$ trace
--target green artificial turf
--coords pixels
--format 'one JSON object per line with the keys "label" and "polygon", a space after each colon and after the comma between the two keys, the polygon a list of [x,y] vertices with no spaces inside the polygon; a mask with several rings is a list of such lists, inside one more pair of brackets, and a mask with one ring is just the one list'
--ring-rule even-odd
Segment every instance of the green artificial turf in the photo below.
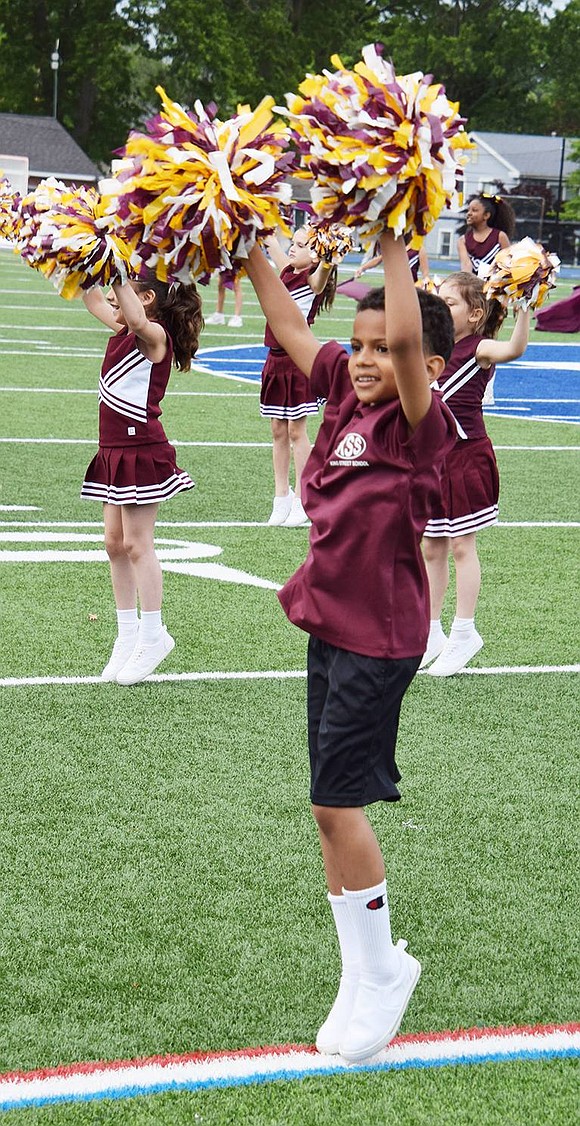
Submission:
{"label": "green artificial turf", "polygon": [[[337,989],[337,956],[313,822],[309,813],[305,716],[305,637],[286,622],[273,589],[165,572],[164,614],[178,644],[159,672],[200,674],[200,681],[151,681],[126,691],[100,683],[0,686],[3,753],[0,763],[0,1072],[74,1062],[289,1043],[311,1044]],[[404,703],[399,741],[403,801],[369,811],[386,855],[394,937],[405,936],[424,973],[402,1027],[408,1033],[482,1026],[564,1023],[578,1019],[576,963],[577,675],[573,672],[506,673],[415,680]],[[4,357],[1,386],[69,388],[91,394],[1,392],[1,436],[83,439],[86,444],[1,444],[1,505],[38,505],[38,512],[0,512],[0,531],[92,534],[88,543],[0,543],[23,557],[2,564],[2,678],[98,676],[114,638],[114,612],[106,562],[31,563],[25,558],[30,548],[100,548],[101,506],[79,500],[80,481],[96,446],[96,378],[105,338],[79,306],[58,300],[49,285],[1,253],[0,334],[18,354]],[[558,1126],[575,1120],[574,1062],[553,1060],[356,1075],[13,1112],[15,1123],[192,1123],[314,1126],[395,1123],[399,1126]],[[564,450],[499,449],[502,524],[478,538],[484,579],[477,621],[486,642],[472,668],[572,666],[578,659],[577,636],[571,624],[576,597],[577,528],[507,525],[578,519],[578,428],[493,417],[487,423],[495,446],[565,446]],[[280,586],[305,557],[308,531],[265,527],[273,492],[268,427],[258,416],[257,391],[246,383],[195,373],[175,376],[166,399],[163,414],[169,435],[179,442],[254,442],[252,448],[182,446],[178,458],[197,483],[161,510],[157,538],[219,546],[219,563]],[[59,325],[58,346],[92,348],[96,357],[27,355],[30,337],[53,343],[57,335],[34,326]],[[354,304],[343,298],[330,318],[316,322],[319,336],[348,337]],[[258,342],[264,324],[245,281],[244,338]],[[300,673],[291,679],[208,680],[204,673],[274,671]],[[209,345],[225,341],[218,329],[203,335]],[[453,614],[452,592],[443,611],[446,623]],[[214,521],[247,526],[192,527]]]}

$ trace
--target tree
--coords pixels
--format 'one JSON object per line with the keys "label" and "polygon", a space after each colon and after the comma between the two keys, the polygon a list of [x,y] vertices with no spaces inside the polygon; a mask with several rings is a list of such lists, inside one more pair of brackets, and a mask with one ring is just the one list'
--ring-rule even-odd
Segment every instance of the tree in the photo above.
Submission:
{"label": "tree", "polygon": [[96,162],[109,162],[111,150],[123,143],[139,109],[139,104],[135,94],[134,59],[140,43],[117,10],[116,0],[51,0],[50,8],[44,0],[0,0],[0,26],[4,35],[0,50],[0,112],[51,115],[53,111],[53,73],[50,67],[50,58],[58,38],[61,61],[58,73],[58,99],[57,116],[81,146]]}
{"label": "tree", "polygon": [[[566,220],[573,220],[580,219],[580,167],[570,175],[567,180],[567,188],[571,190],[572,194],[571,198],[567,200],[562,209],[562,217]],[[580,164],[580,140],[571,147],[569,158],[574,162]]]}
{"label": "tree", "polygon": [[384,41],[400,72],[417,69],[433,73],[436,79],[444,83],[448,96],[458,101],[470,128],[509,132],[534,132],[538,120],[536,87],[541,81],[541,70],[545,41],[545,27],[541,16],[547,5],[541,0],[519,3],[512,0],[419,0],[415,3],[396,1],[388,5],[380,4]]}
{"label": "tree", "polygon": [[580,136],[580,84],[578,80],[578,56],[580,44],[580,0],[569,0],[567,7],[556,13],[546,26],[545,60],[542,67],[542,81],[538,91],[538,106],[541,117],[542,132],[571,137]]}

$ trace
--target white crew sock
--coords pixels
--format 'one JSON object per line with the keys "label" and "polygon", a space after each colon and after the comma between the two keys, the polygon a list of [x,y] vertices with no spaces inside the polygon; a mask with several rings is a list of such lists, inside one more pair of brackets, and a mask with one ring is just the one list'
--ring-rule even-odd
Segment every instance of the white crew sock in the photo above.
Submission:
{"label": "white crew sock", "polygon": [[332,910],[339,943],[341,957],[342,975],[344,979],[353,980],[358,979],[360,968],[360,945],[358,935],[350,914],[344,895],[334,895],[328,892],[328,900]]}
{"label": "white crew sock", "polygon": [[385,984],[397,977],[399,970],[399,958],[392,942],[386,884],[384,879],[380,884],[370,888],[357,891],[352,891],[342,888],[352,922],[357,934],[360,946],[361,968],[361,978],[376,984]]}
{"label": "white crew sock", "polygon": [[441,640],[447,640],[443,630],[440,619],[431,619],[430,623],[427,647],[428,650],[431,644]]}
{"label": "white crew sock", "polygon": [[137,608],[132,609],[116,611],[117,619],[118,637],[122,640],[136,639],[139,628],[139,621]]}
{"label": "white crew sock", "polygon": [[162,627],[161,610],[149,612],[141,612],[141,616],[139,637],[141,644],[152,644],[157,641],[161,633]]}
{"label": "white crew sock", "polygon": [[474,630],[474,618],[463,618],[455,617],[453,621],[450,636],[452,636],[458,640],[467,638]]}

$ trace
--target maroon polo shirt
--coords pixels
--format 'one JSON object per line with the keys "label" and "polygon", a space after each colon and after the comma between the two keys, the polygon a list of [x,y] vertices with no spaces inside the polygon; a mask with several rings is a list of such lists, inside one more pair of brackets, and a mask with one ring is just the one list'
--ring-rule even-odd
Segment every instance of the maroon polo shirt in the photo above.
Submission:
{"label": "maroon polo shirt", "polygon": [[434,395],[428,413],[412,435],[398,400],[372,406],[359,403],[348,376],[348,353],[334,340],[322,346],[314,364],[311,380],[313,394],[327,399],[323,422],[301,479],[303,503],[312,522],[309,551],[304,563],[278,594],[282,605],[292,624],[338,647],[372,657],[397,659],[422,655],[426,647],[429,619],[428,582],[419,544],[435,498],[439,496],[441,463],[457,439],[455,420],[448,408]]}

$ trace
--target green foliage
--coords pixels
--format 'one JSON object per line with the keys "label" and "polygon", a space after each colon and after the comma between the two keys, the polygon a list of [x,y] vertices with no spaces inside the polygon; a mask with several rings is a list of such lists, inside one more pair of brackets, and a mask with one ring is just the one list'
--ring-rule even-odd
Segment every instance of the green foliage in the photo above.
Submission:
{"label": "green foliage", "polygon": [[[570,175],[567,180],[567,189],[575,194],[567,201],[562,209],[562,214],[565,219],[580,219],[580,167]],[[580,163],[580,141],[572,145],[569,155],[570,159],[575,162]]]}
{"label": "green foliage", "polygon": [[0,21],[6,38],[0,44],[0,112],[51,115],[53,111],[54,76],[50,66],[50,57],[59,39],[58,101],[57,116],[85,151],[96,161],[108,163],[113,149],[123,144],[139,110],[136,85],[132,80],[132,60],[136,45],[135,34],[118,12],[115,0],[53,0],[49,6],[36,0],[21,0],[17,5],[8,0],[0,0]]}
{"label": "green foliage", "polygon": [[[337,947],[326,901],[316,834],[308,807],[304,680],[264,679],[152,681],[125,691],[112,684],[26,684],[1,686],[0,825],[0,1070],[275,1043],[310,1043],[337,989]],[[404,701],[399,740],[403,801],[397,806],[369,812],[387,858],[393,925],[425,967],[402,1031],[574,1021],[578,1017],[577,954],[577,673],[538,673],[460,676],[441,683],[420,675]],[[214,1126],[522,1126],[560,1126],[575,1120],[574,1061],[556,1059],[347,1075],[18,1111],[13,1121],[26,1126],[178,1126],[200,1122]],[[41,512],[2,513],[2,528],[51,532],[51,522],[95,521],[87,532],[101,538],[100,506],[78,499],[79,480],[94,450],[97,425],[96,377],[107,333],[76,303],[63,302],[46,281],[2,251],[2,334],[9,364],[1,394],[1,436],[85,440],[89,445],[10,443],[2,446],[2,504],[39,504]],[[578,521],[578,427],[497,416],[488,419],[502,478],[502,525],[480,536],[484,582],[479,612],[486,644],[477,666],[562,665],[578,659],[569,613],[577,592],[573,527],[534,527],[531,521]],[[308,532],[265,527],[273,487],[267,423],[259,417],[257,388],[199,373],[173,374],[163,418],[174,441],[254,442],[254,447],[179,447],[179,461],[196,477],[197,489],[174,499],[160,515],[157,536],[218,543],[224,563],[281,583],[305,557]],[[97,675],[115,631],[107,563],[32,563],[23,561],[2,564],[2,677]],[[165,613],[178,642],[163,671],[304,670],[305,638],[286,621],[273,592],[166,572]],[[338,297],[331,315],[316,322],[320,337],[347,338],[354,302]],[[260,342],[264,320],[244,280],[244,341]],[[164,522],[248,521],[247,526],[165,527]],[[224,332],[207,328],[203,346],[224,345]],[[74,394],[31,393],[32,387],[70,389]],[[203,298],[207,310],[214,307],[215,283]]]}
{"label": "green foliage", "polygon": [[280,104],[286,91],[295,90],[306,73],[329,67],[331,55],[338,52],[347,66],[355,63],[365,42],[383,41],[399,72],[422,70],[444,83],[473,128],[503,131],[580,133],[580,90],[576,76],[580,0],[571,0],[564,10],[554,12],[545,0],[514,3],[510,0],[394,0],[388,5],[376,0],[181,0],[51,0],[0,0],[0,112],[51,114],[54,85],[49,56],[60,38],[58,117],[96,161],[108,161],[113,150],[159,106],[154,85],[163,84],[169,96],[192,107],[196,100],[215,103],[221,116],[229,116],[240,102],[254,105],[267,93]]}

